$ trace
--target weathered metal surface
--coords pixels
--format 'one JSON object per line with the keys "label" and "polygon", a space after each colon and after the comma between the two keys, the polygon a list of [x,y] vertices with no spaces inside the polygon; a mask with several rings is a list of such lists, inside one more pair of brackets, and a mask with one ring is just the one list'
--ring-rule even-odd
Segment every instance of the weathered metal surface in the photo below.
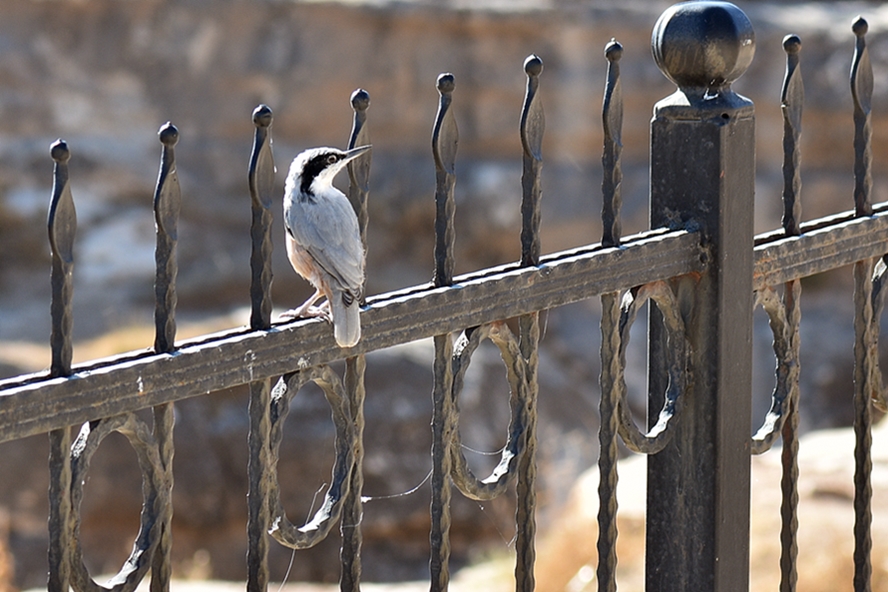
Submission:
{"label": "weathered metal surface", "polygon": [[524,103],[520,119],[520,134],[523,151],[522,200],[521,264],[525,266],[538,264],[541,253],[541,245],[539,233],[541,214],[541,196],[542,142],[545,125],[545,117],[539,93],[540,81],[539,77],[543,69],[543,62],[538,56],[532,55],[527,57],[524,63],[524,69],[527,76],[527,83]]}
{"label": "weathered metal surface", "polygon": [[[775,429],[779,423],[782,441],[781,458],[781,521],[780,592],[795,592],[798,578],[797,562],[798,552],[798,449],[800,353],[801,283],[798,278],[784,284],[783,297],[778,309],[782,314],[782,324],[776,326],[773,314],[769,314],[774,332],[774,347],[777,360],[777,384],[772,399],[772,409],[765,421],[768,425],[771,413],[778,414],[778,420],[772,423]],[[783,46],[787,56],[786,70],[781,95],[781,105],[784,121],[784,157],[783,170],[784,178],[782,226],[787,235],[800,235],[801,208],[800,142],[804,93],[800,64],[801,41],[797,35],[786,35]],[[758,453],[754,436],[753,453]],[[758,433],[767,432],[767,427],[763,426]]]}
{"label": "weathered metal surface", "polygon": [[343,505],[340,523],[342,542],[340,555],[341,561],[340,590],[356,592],[360,590],[362,567],[361,563],[363,507],[362,495],[364,478],[363,473],[363,459],[364,455],[363,438],[365,424],[364,411],[364,403],[366,392],[364,380],[366,368],[366,357],[362,354],[346,360],[344,383],[347,396],[349,400],[353,434],[353,462],[347,496]]}
{"label": "weathered metal surface", "polygon": [[[626,397],[627,391],[624,380],[624,371],[617,374],[617,388],[620,393],[618,408],[618,432],[626,446],[632,451],[647,454],[655,454],[664,449],[674,434],[680,408],[680,397],[689,384],[686,378],[688,348],[685,324],[675,295],[668,283],[657,281],[635,288],[625,294],[622,301],[618,328],[620,341],[618,353],[622,367],[626,368],[626,353],[629,341],[629,332],[641,307],[649,300],[655,302],[667,337],[665,391],[660,395],[663,403],[656,420],[646,433],[641,433],[634,424]],[[649,409],[649,416],[655,412]]]}
{"label": "weathered metal surface", "polygon": [[[156,550],[165,529],[169,527],[164,518],[171,505],[171,491],[167,473],[155,435],[147,425],[133,414],[123,414],[83,424],[80,433],[71,450],[72,483],[71,487],[73,528],[70,550],[71,586],[79,592],[100,592],[106,590],[117,592],[133,592],[148,572],[156,557]],[[131,553],[118,573],[101,586],[95,583],[83,562],[80,538],[80,507],[83,496],[83,489],[92,456],[105,437],[116,431],[126,436],[135,451],[142,473],[143,505],[139,531]],[[169,580],[162,577],[159,586],[165,583],[168,591]]]}
{"label": "weathered metal surface", "polygon": [[[367,250],[367,230],[369,222],[368,203],[370,184],[370,174],[372,159],[372,151],[369,151],[348,163],[347,168],[350,180],[348,197],[358,216],[360,232],[365,251]],[[349,150],[359,146],[371,145],[369,130],[367,126],[367,111],[370,105],[370,95],[365,89],[357,89],[352,93],[350,101],[354,112],[353,123],[348,146]]]}
{"label": "weathered metal surface", "polygon": [[270,485],[268,478],[273,463],[269,444],[271,436],[271,392],[270,377],[250,383],[250,401],[249,406],[250,428],[248,439],[249,449],[248,472],[248,513],[247,536],[248,547],[247,556],[247,592],[265,592],[268,586],[269,574],[267,562],[268,547],[269,543],[266,534],[270,521],[270,509],[269,505]]}
{"label": "weathered metal surface", "polygon": [[70,151],[66,142],[59,140],[52,144],[50,151],[54,163],[52,195],[48,217],[48,227],[52,266],[51,279],[52,289],[51,312],[52,330],[50,341],[52,356],[50,376],[66,376],[70,374],[73,348],[71,335],[73,324],[72,302],[74,257],[73,252],[76,229],[76,213],[69,183],[68,161],[70,160]]}
{"label": "weathered metal surface", "polygon": [[599,509],[597,518],[599,531],[597,543],[598,559],[596,575],[598,579],[598,592],[616,592],[616,570],[618,558],[616,548],[618,532],[617,525],[617,490],[618,476],[617,463],[619,452],[617,438],[619,425],[618,412],[621,394],[618,386],[625,366],[619,355],[621,341],[619,328],[620,310],[620,292],[614,292],[601,295],[602,316],[600,328],[601,332],[601,372],[600,376],[601,396],[599,404],[600,425],[599,430]]}
{"label": "weathered metal surface", "polygon": [[859,16],[853,24],[852,29],[856,37],[856,43],[851,72],[851,92],[854,109],[854,149],[855,153],[854,168],[855,185],[854,190],[855,213],[860,216],[870,215],[873,211],[870,203],[872,187],[872,136],[871,113],[873,86],[874,82],[872,68],[865,38],[868,28],[868,22]]}
{"label": "weathered metal surface", "polygon": [[[174,481],[172,464],[174,453],[173,430],[175,420],[173,403],[165,403],[154,408],[154,417],[153,434],[156,444],[159,467],[163,474],[163,496],[157,507],[156,517],[159,527],[157,547],[152,560],[150,592],[169,592],[172,578],[172,525],[173,508],[171,495]],[[143,504],[150,507],[146,499]]]}
{"label": "weathered metal surface", "polygon": [[[272,147],[272,134],[273,112],[264,104],[254,108],[252,119],[255,129],[248,173],[248,180],[251,198],[251,310],[250,327],[254,330],[264,330],[271,327],[272,300],[271,296],[272,272],[272,230],[273,216],[271,209],[274,191],[275,168]],[[268,474],[272,463],[269,446],[271,425],[270,411],[271,397],[271,378],[266,377],[250,383],[250,400],[249,404],[250,428],[248,439],[249,453],[248,462],[247,591],[252,592],[265,592],[269,576],[267,560],[269,542],[266,534],[270,521]]]}
{"label": "weathered metal surface", "polygon": [[[617,540],[617,474],[619,417],[618,412],[622,394],[620,388],[625,366],[620,354],[621,336],[619,328],[620,312],[620,291],[601,295],[601,338],[600,357],[601,361],[599,415],[599,500],[597,549],[598,553],[597,575],[599,592],[616,592]],[[613,39],[604,48],[608,65],[602,110],[602,122],[604,137],[602,160],[603,177],[602,186],[602,220],[603,232],[601,242],[603,246],[619,246],[621,239],[621,225],[622,177],[621,164],[623,108],[619,63],[623,47]]]}
{"label": "weathered metal surface", "polygon": [[[444,591],[449,587],[450,573],[449,560],[451,551],[450,536],[451,517],[450,512],[452,461],[450,451],[452,435],[456,427],[452,401],[453,373],[451,362],[453,354],[453,342],[449,331],[441,331],[434,335],[435,355],[433,371],[432,451],[430,554],[431,592]],[[432,150],[436,172],[435,265],[434,284],[436,288],[451,286],[453,282],[455,232],[454,227],[455,202],[454,198],[456,153],[458,141],[458,132],[452,104],[455,81],[452,74],[443,73],[436,79],[440,99],[432,136]]]}
{"label": "weathered metal surface", "polygon": [[[705,272],[671,281],[686,323],[691,381],[682,398],[683,413],[672,438],[662,451],[648,457],[648,478],[645,579],[648,591],[696,590],[729,591],[749,589],[749,538],[749,521],[752,352],[751,348],[753,301],[754,108],[751,102],[731,91],[731,83],[745,72],[754,52],[754,35],[750,22],[738,8],[722,1],[677,4],[664,13],[654,28],[653,53],[663,73],[679,86],[677,92],[656,104],[651,125],[651,225],[673,227],[694,224],[700,228],[703,247],[711,253]],[[667,333],[661,314],[650,314],[648,426],[657,424],[668,380]]]}
{"label": "weathered metal surface", "polygon": [[784,178],[783,201],[784,209],[782,225],[787,234],[796,235],[800,233],[801,211],[800,189],[801,185],[800,166],[800,137],[802,129],[802,116],[804,101],[804,88],[799,64],[800,60],[801,41],[797,35],[787,35],[782,43],[787,56],[786,70],[781,95],[781,106],[784,123],[784,132],[783,139],[784,155],[783,172]]}
{"label": "weathered metal surface", "polygon": [[[538,378],[540,327],[540,308],[519,317],[519,349],[525,368],[525,390],[522,400],[522,415],[526,420],[523,437],[523,451],[518,460],[516,523],[516,565],[515,569],[516,591],[530,592],[535,588],[534,568],[535,558],[536,468]],[[521,266],[533,268],[540,264],[541,243],[540,239],[542,146],[544,130],[544,115],[539,90],[543,63],[539,57],[532,55],[523,62],[528,84],[520,122],[520,134],[524,151],[522,183],[522,245]]]}
{"label": "weathered metal surface", "polygon": [[[69,184],[68,162],[71,154],[66,143],[58,139],[49,150],[54,163],[53,184],[48,220],[48,228],[52,262],[51,281],[52,290],[51,309],[51,366],[49,374],[51,378],[70,376],[73,350],[72,339],[73,246],[76,229],[76,214]],[[49,435],[50,444],[49,463],[50,476],[49,497],[48,592],[67,592],[70,584],[69,547],[73,531],[70,490],[71,480],[71,469],[68,461],[71,439],[69,423],[55,424]],[[52,406],[45,412],[52,413]]]}
{"label": "weathered metal surface", "polygon": [[168,122],[158,131],[159,139],[163,145],[160,168],[154,198],[154,208],[156,228],[156,237],[155,322],[156,328],[155,351],[159,353],[173,352],[176,332],[175,311],[177,302],[176,281],[178,266],[176,251],[178,236],[178,219],[181,207],[181,195],[176,167],[174,147],[179,138],[178,129]]}
{"label": "weathered metal surface", "polygon": [[602,119],[604,138],[604,148],[602,156],[603,177],[602,186],[603,201],[602,212],[603,233],[601,243],[605,246],[619,246],[621,237],[621,225],[620,212],[622,204],[622,170],[621,166],[623,105],[619,61],[622,56],[623,48],[616,40],[610,40],[605,49],[605,56],[608,61],[607,77],[604,94],[602,113]]}
{"label": "weathered metal surface", "polygon": [[[174,355],[139,351],[76,367],[70,380],[38,374],[0,381],[0,442],[92,420],[272,377],[339,359],[342,354],[322,320],[300,320],[274,325],[269,331],[235,330],[180,343]],[[540,266],[524,268],[506,266],[455,278],[453,287],[437,288],[426,285],[368,298],[368,308],[362,312],[362,340],[354,349],[361,353],[476,326],[493,319],[509,318],[574,302],[621,288],[700,271],[703,267],[698,235],[690,231],[658,231],[627,237],[620,248],[585,247],[543,257]]]}
{"label": "weathered metal surface", "polygon": [[855,313],[854,324],[855,332],[854,355],[854,426],[855,438],[854,461],[854,543],[854,592],[867,592],[871,591],[872,569],[871,561],[872,541],[871,529],[872,519],[872,488],[871,481],[872,465],[871,452],[872,442],[871,429],[872,421],[870,379],[874,371],[875,358],[872,354],[875,334],[872,292],[873,286],[871,281],[874,269],[874,259],[856,262],[853,269],[855,287],[854,294]]}
{"label": "weathered metal surface", "polygon": [[[347,358],[344,379],[345,390],[349,401],[354,434],[353,449],[353,463],[348,491],[342,510],[340,529],[342,539],[340,589],[344,592],[356,592],[360,589],[362,533],[361,526],[363,514],[362,494],[363,490],[363,463],[364,402],[366,395],[364,383],[366,364],[365,355]],[[356,210],[365,254],[367,250],[368,205],[370,184],[371,151],[348,163],[349,180],[349,199]],[[371,144],[367,122],[367,113],[370,103],[369,93],[359,88],[351,96],[351,103],[354,113],[352,130],[348,144],[348,149]],[[362,295],[367,291],[362,288]]]}
{"label": "weathered metal surface", "polygon": [[273,216],[271,209],[274,191],[275,166],[273,157],[271,128],[273,120],[272,110],[262,103],[254,109],[252,117],[255,128],[253,144],[248,172],[248,178],[251,201],[252,220],[251,225],[251,302],[252,306],[250,325],[252,329],[266,329],[270,327],[272,310],[271,287],[273,278],[272,263],[272,230]]}
{"label": "weathered metal surface", "polygon": [[[517,338],[504,322],[496,322],[465,330],[454,346],[453,361],[452,407],[451,416],[456,428],[452,433],[450,450],[452,467],[451,474],[453,482],[465,496],[477,500],[490,500],[502,494],[518,472],[518,462],[525,448],[528,406],[528,386],[526,381],[525,362],[521,354]],[[499,349],[505,366],[510,387],[510,401],[511,417],[506,443],[499,462],[487,478],[478,479],[469,468],[464,454],[459,429],[459,417],[458,394],[462,391],[465,374],[475,351],[484,339],[490,339]]]}
{"label": "weathered metal surface", "polygon": [[[876,258],[868,258],[854,263],[855,344],[854,349],[854,429],[855,433],[854,514],[854,592],[869,592],[872,588],[872,566],[871,562],[872,540],[872,489],[871,480],[872,466],[871,451],[872,443],[871,378],[878,369],[875,349],[877,330],[874,320],[872,279]],[[851,72],[851,91],[854,107],[855,134],[854,139],[854,172],[855,182],[854,195],[855,213],[859,216],[870,216],[873,211],[871,204],[872,179],[871,110],[873,87],[873,74],[865,39],[869,24],[859,16],[853,24],[852,29],[856,37],[856,43]]]}
{"label": "weathered metal surface", "polygon": [[[154,196],[154,209],[156,226],[155,327],[155,353],[172,353],[175,348],[176,327],[175,314],[177,299],[176,295],[178,222],[181,205],[181,194],[176,167],[174,147],[179,138],[178,130],[168,122],[159,131],[158,135],[162,145],[161,164]],[[173,434],[174,416],[173,403],[167,402],[154,407],[154,445],[157,457],[155,470],[159,472],[161,478],[159,499],[152,508],[147,497],[144,501],[143,516],[147,515],[157,523],[156,532],[148,542],[156,545],[151,565],[151,592],[169,592],[171,576],[172,518],[173,510],[171,496],[173,481],[172,461],[174,454]],[[130,439],[135,447],[146,445],[144,439]]]}
{"label": "weathered metal surface", "polygon": [[438,76],[436,85],[440,96],[438,111],[433,129],[432,142],[432,151],[436,173],[436,189],[435,198],[436,208],[435,237],[435,269],[434,284],[438,287],[452,285],[454,264],[453,249],[455,239],[454,220],[455,203],[453,193],[456,180],[455,169],[455,160],[458,143],[458,130],[452,107],[452,94],[455,88],[455,77],[449,73],[444,73]]}
{"label": "weathered metal surface", "polygon": [[882,256],[888,236],[888,204],[877,204],[871,217],[854,218],[845,213],[801,225],[801,234],[797,236],[789,235],[782,231],[757,237],[755,253],[754,286],[756,290],[852,264],[863,259]]}
{"label": "weathered metal surface", "polygon": [[[766,452],[781,435],[783,430],[783,425],[790,412],[790,407],[792,402],[791,391],[798,388],[798,373],[790,374],[798,365],[798,358],[793,356],[792,345],[792,333],[798,329],[790,324],[783,298],[772,288],[768,287],[756,291],[756,305],[760,305],[768,315],[773,338],[773,349],[777,360],[776,383],[771,399],[771,406],[761,426],[752,439],[752,454],[761,454]],[[793,301],[798,300],[790,294],[789,299]]]}
{"label": "weathered metal surface", "polygon": [[[324,539],[339,519],[344,499],[348,492],[354,460],[354,428],[351,417],[350,404],[341,381],[329,366],[324,365],[286,375],[280,379],[272,392],[271,401],[270,451],[271,463],[268,474],[262,476],[270,482],[269,495],[271,515],[269,534],[282,544],[293,549],[304,549],[312,547]],[[309,522],[296,528],[289,520],[280,499],[280,489],[276,466],[279,458],[279,451],[283,436],[283,426],[289,411],[291,401],[301,387],[310,380],[321,387],[331,408],[335,430],[335,458],[331,484],[319,508]]]}

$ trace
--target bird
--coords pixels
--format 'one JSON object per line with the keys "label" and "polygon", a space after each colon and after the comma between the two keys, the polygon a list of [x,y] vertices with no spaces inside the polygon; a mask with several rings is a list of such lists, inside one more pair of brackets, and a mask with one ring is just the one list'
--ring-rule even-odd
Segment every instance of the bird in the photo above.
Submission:
{"label": "bird", "polygon": [[[359,307],[362,301],[365,272],[365,252],[356,213],[346,196],[332,184],[335,176],[351,161],[369,151],[372,146],[366,145],[344,151],[329,147],[312,148],[299,153],[291,163],[285,185],[283,204],[287,255],[294,270],[315,287],[315,293],[298,308],[285,312],[283,316],[291,318],[322,317],[332,321],[335,341],[341,347],[352,347],[359,342],[361,334]],[[313,306],[323,296],[327,300],[319,307]]]}

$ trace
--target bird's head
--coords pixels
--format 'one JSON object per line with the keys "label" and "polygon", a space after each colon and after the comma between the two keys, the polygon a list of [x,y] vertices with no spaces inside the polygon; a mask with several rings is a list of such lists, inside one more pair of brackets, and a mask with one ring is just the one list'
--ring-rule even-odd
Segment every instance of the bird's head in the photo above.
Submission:
{"label": "bird's head", "polygon": [[314,148],[303,151],[293,161],[290,167],[287,179],[287,187],[291,190],[299,190],[303,195],[312,196],[332,186],[333,178],[344,168],[347,163],[370,150],[370,144],[345,151],[329,147]]}

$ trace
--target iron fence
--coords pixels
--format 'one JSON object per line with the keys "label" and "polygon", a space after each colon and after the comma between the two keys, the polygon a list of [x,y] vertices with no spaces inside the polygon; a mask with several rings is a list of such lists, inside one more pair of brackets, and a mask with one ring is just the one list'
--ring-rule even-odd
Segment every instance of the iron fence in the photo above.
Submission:
{"label": "iron fence", "polygon": [[[52,258],[52,364],[49,372],[0,380],[0,442],[46,432],[50,435],[49,591],[133,590],[150,571],[152,592],[170,589],[174,403],[244,383],[250,387],[248,591],[268,588],[267,552],[271,539],[297,550],[315,545],[340,523],[343,590],[359,590],[361,577],[362,450],[365,353],[431,336],[435,345],[432,431],[431,590],[448,588],[451,490],[477,500],[492,499],[517,482],[516,589],[533,590],[537,376],[541,311],[600,295],[602,305],[599,550],[598,585],[601,591],[616,590],[617,437],[633,450],[648,455],[647,590],[748,590],[750,458],[782,440],[781,591],[796,589],[800,279],[845,265],[854,265],[855,367],[854,590],[871,589],[871,406],[886,407],[877,354],[888,246],[888,203],[872,205],[871,112],[873,74],[866,46],[867,21],[857,18],[851,77],[855,130],[854,211],[801,223],[799,152],[803,99],[798,36],[785,37],[787,64],[781,99],[784,118],[784,216],[781,230],[752,236],[754,106],[730,88],[751,62],[755,45],[751,23],[736,6],[719,2],[690,2],[667,9],[655,26],[652,45],[657,64],[679,89],[656,105],[651,126],[651,230],[623,238],[620,226],[622,96],[619,65],[623,47],[613,40],[604,48],[608,66],[602,114],[604,128],[602,242],[543,256],[539,239],[544,116],[540,96],[542,60],[532,54],[524,63],[528,83],[519,127],[523,150],[521,256],[519,262],[454,277],[454,195],[458,132],[452,108],[456,84],[451,73],[437,78],[440,101],[431,139],[436,178],[435,273],[432,283],[367,298],[362,310],[363,339],[346,351],[335,344],[327,323],[315,319],[271,322],[271,204],[276,195],[271,139],[272,111],[262,104],[254,112],[255,135],[248,173],[252,201],[251,326],[176,343],[176,248],[180,195],[174,155],[179,132],[169,123],[161,128],[162,157],[154,200],[157,234],[156,337],[153,349],[72,366],[72,286],[76,216],[68,178],[69,147],[61,140],[51,145],[54,177],[48,227]],[[123,433],[135,449],[143,476],[144,503],[134,552],[106,588],[95,583],[84,566],[79,540],[81,487],[93,453],[111,432]],[[307,382],[319,384],[331,406],[336,427],[334,481],[317,513],[304,526],[290,524],[280,500],[275,466],[290,398]],[[458,399],[472,352],[487,338],[499,348],[511,388],[511,422],[501,460],[490,475],[480,480],[468,467],[460,445]],[[777,377],[771,408],[759,429],[751,437],[751,323],[755,305],[766,311],[774,336]],[[635,427],[626,402],[625,355],[631,324],[649,301],[649,410],[646,429]],[[350,195],[366,238],[370,154],[349,164]],[[369,143],[367,92],[353,93],[354,123],[348,147]],[[153,426],[134,413],[153,408]],[[345,359],[343,377],[327,364]],[[517,335],[503,320],[517,318]],[[82,426],[73,442],[71,426]]]}

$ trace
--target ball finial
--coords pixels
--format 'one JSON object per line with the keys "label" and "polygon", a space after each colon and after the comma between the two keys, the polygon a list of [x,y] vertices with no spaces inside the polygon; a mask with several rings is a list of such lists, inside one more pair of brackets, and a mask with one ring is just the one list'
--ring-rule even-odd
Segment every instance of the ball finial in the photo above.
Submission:
{"label": "ball finial", "polygon": [[868,31],[868,22],[861,16],[857,16],[854,20],[852,24],[852,30],[854,34],[858,37],[862,37],[866,35]]}
{"label": "ball finial", "polygon": [[369,93],[360,87],[353,92],[350,98],[351,105],[355,111],[365,111],[369,108],[370,102],[370,98]]}
{"label": "ball finial", "polygon": [[158,136],[160,141],[164,146],[171,147],[175,146],[179,139],[179,133],[177,128],[169,122],[167,122],[158,130]]}
{"label": "ball finial", "polygon": [[801,49],[801,40],[799,36],[794,34],[789,34],[784,37],[783,44],[784,49],[787,54],[798,54]]}
{"label": "ball finial", "polygon": [[524,69],[527,76],[538,76],[542,73],[543,67],[543,63],[540,57],[534,54],[532,54],[526,58],[524,62]]}
{"label": "ball finial", "polygon": [[660,70],[682,90],[714,90],[726,88],[746,71],[753,58],[755,47],[754,31],[748,17],[732,3],[716,1],[698,2],[686,2],[674,5],[662,14],[655,25],[652,36],[652,52]]}
{"label": "ball finial", "polygon": [[607,60],[612,62],[620,60],[622,56],[623,52],[623,47],[617,40],[613,38],[605,45],[605,56]]}
{"label": "ball finial", "polygon": [[265,104],[260,104],[253,110],[252,117],[253,124],[257,127],[268,127],[272,124],[273,115],[272,110]]}
{"label": "ball finial", "polygon": [[62,164],[67,163],[71,155],[67,142],[61,139],[58,139],[50,145],[50,153],[51,157],[54,161]]}
{"label": "ball finial", "polygon": [[455,87],[455,79],[453,73],[443,73],[438,76],[436,84],[438,91],[442,94],[448,94],[452,93]]}

